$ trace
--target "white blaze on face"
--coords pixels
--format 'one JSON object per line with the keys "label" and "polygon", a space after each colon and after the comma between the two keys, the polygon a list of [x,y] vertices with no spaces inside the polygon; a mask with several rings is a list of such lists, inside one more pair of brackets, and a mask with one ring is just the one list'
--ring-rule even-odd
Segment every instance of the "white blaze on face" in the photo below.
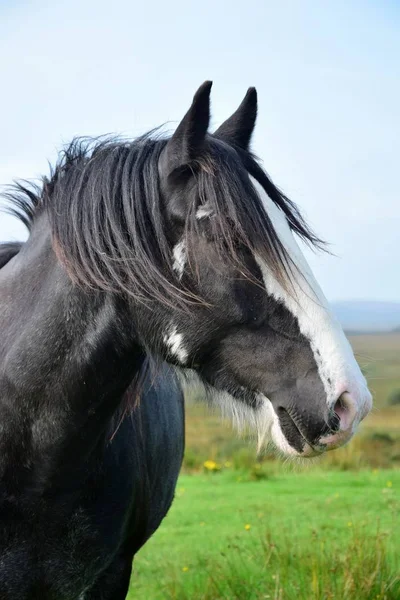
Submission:
{"label": "white blaze on face", "polygon": [[267,265],[258,256],[256,259],[262,272],[267,293],[283,303],[297,320],[301,332],[309,341],[326,393],[328,406],[333,406],[343,392],[347,392],[352,395],[360,413],[360,418],[354,423],[355,427],[371,406],[371,397],[364,378],[355,359],[350,345],[338,321],[329,308],[328,304],[305,259],[290,229],[285,215],[268,196],[260,184],[252,178],[253,183],[262,201],[275,230],[296,268],[291,267],[292,279],[292,287],[287,292],[276,279]]}

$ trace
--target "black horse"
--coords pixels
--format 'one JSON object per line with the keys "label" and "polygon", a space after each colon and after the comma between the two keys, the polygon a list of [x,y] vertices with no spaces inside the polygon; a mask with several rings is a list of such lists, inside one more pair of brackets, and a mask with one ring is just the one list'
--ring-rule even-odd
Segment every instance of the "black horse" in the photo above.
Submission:
{"label": "black horse", "polygon": [[279,192],[248,150],[257,112],[256,90],[250,89],[238,110],[213,135],[208,134],[210,82],[206,82],[196,93],[191,107],[170,140],[152,133],[133,142],[76,140],[66,149],[52,173],[38,189],[17,186],[13,193],[13,209],[31,228],[26,244],[2,246],[0,283],[0,597],[5,600],[122,600],[127,594],[133,556],[159,524],[171,504],[183,451],[183,401],[173,368],[202,384],[209,399],[231,413],[237,423],[255,426],[260,444],[271,442],[285,454],[310,456],[345,443],[370,408],[371,398],[344,335],[332,315],[292,236],[292,231],[313,245],[319,243],[290,201]]}

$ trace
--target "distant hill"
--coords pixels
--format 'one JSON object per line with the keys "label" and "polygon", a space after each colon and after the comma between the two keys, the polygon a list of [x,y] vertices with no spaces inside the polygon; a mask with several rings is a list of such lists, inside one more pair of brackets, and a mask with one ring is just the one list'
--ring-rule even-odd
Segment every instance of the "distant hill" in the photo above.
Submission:
{"label": "distant hill", "polygon": [[346,331],[359,332],[375,332],[400,331],[400,303],[390,302],[368,301],[340,301],[332,304],[333,310]]}

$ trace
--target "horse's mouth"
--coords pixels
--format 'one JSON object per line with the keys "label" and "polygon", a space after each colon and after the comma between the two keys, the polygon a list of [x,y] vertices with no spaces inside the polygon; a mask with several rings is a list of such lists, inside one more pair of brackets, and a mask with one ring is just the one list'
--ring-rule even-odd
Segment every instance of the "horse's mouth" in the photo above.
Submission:
{"label": "horse's mouth", "polygon": [[[279,422],[282,432],[290,446],[302,457],[310,457],[320,455],[325,452],[326,448],[325,445],[314,441],[310,441],[303,433],[296,419],[283,407],[279,407],[277,411]],[[323,434],[327,432],[321,432],[321,437]]]}

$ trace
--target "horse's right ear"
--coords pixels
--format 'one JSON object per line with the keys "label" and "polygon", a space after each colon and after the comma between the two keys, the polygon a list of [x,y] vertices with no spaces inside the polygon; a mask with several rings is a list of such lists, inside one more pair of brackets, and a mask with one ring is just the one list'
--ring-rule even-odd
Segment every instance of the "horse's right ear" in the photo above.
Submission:
{"label": "horse's right ear", "polygon": [[210,117],[210,93],[212,85],[212,81],[206,81],[200,87],[195,94],[190,108],[181,121],[172,137],[166,145],[163,161],[168,176],[175,170],[188,165],[202,154],[205,144],[205,140],[208,129]]}
{"label": "horse's right ear", "polygon": [[248,150],[257,117],[257,93],[255,87],[249,88],[245,97],[239,107],[232,116],[225,121],[214,133],[215,136],[220,138],[228,143],[238,147],[244,150]]}

